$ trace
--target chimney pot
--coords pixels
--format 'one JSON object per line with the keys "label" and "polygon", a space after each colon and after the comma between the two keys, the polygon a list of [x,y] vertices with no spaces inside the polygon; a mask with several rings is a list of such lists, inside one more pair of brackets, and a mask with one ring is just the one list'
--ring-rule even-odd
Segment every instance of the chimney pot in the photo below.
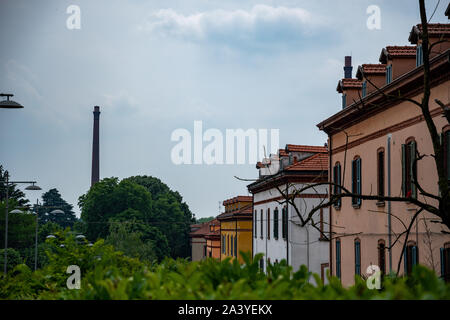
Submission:
{"label": "chimney pot", "polygon": [[351,78],[352,78],[352,61],[351,63],[352,57],[350,56],[345,56],[344,74],[344,78],[348,79]]}

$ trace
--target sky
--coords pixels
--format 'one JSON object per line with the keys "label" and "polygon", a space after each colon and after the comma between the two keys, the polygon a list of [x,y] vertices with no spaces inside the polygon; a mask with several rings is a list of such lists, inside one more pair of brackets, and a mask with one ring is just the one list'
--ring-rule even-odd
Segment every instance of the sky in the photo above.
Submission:
{"label": "sky", "polygon": [[[256,1],[232,0],[107,0],[58,0],[48,1],[0,0],[0,92],[15,94],[13,99],[23,105],[23,110],[0,109],[0,162],[10,173],[11,180],[35,180],[43,191],[27,191],[26,195],[32,203],[50,188],[57,188],[65,200],[73,204],[79,217],[78,197],[89,190],[91,173],[93,106],[100,105],[100,178],[117,177],[121,179],[136,175],[155,176],[180,193],[197,218],[220,214],[220,202],[237,195],[247,195],[247,182],[234,178],[256,179],[258,174],[255,163],[237,164],[174,164],[170,154],[178,142],[171,140],[172,133],[181,127],[194,135],[194,121],[202,121],[203,130],[216,129],[224,135],[227,129],[279,129],[279,144],[325,145],[327,136],[317,128],[316,124],[339,111],[341,100],[336,90],[337,83],[343,76],[344,55],[352,55],[353,77],[361,63],[378,63],[380,52],[386,45],[409,45],[408,38],[412,26],[420,22],[418,1],[352,0],[333,1],[317,0]],[[373,13],[367,8],[374,5],[380,8],[380,29],[368,29],[367,22]],[[448,2],[440,1],[431,22],[447,22],[444,12]],[[66,12],[72,4],[80,9],[80,28],[67,28],[74,23],[73,11]],[[428,0],[427,4],[428,16],[434,11],[439,0]]]}

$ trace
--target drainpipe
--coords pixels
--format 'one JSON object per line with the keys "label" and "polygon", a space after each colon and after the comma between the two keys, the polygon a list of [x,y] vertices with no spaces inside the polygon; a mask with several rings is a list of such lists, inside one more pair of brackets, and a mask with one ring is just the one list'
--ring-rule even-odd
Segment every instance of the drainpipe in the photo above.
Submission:
{"label": "drainpipe", "polygon": [[[329,240],[330,238],[329,245],[329,268],[330,276],[333,275],[332,260],[332,247],[333,249],[332,242],[332,206],[328,206],[329,222]],[[329,168],[328,181],[332,181],[332,139],[330,135],[328,133],[328,141],[329,163]],[[329,184],[328,186],[328,190],[330,198],[331,196],[331,192],[332,188]]]}
{"label": "drainpipe", "polygon": [[[286,209],[286,257],[287,265],[289,265],[289,209],[288,211],[289,206],[289,202],[287,202]],[[286,183],[287,199],[289,196],[289,191],[288,186],[289,188],[288,182]]]}
{"label": "drainpipe", "polygon": [[[387,171],[387,185],[388,197],[392,196],[391,195],[391,144],[392,134],[388,134],[387,139]],[[389,272],[392,272],[392,252],[391,247],[392,243],[391,232],[391,201],[388,201],[387,211],[388,215],[388,234],[389,256]]]}

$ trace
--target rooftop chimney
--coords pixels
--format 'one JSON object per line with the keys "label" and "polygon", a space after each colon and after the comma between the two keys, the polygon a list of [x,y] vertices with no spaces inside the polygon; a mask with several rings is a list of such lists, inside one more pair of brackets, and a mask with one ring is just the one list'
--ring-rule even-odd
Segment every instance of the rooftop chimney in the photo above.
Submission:
{"label": "rooftop chimney", "polygon": [[95,106],[93,112],[94,116],[93,133],[93,138],[92,161],[91,183],[91,187],[97,182],[99,181],[99,117],[100,115],[99,106]]}
{"label": "rooftop chimney", "polygon": [[344,78],[348,78],[348,79],[352,78],[352,69],[351,56],[345,56],[344,76]]}

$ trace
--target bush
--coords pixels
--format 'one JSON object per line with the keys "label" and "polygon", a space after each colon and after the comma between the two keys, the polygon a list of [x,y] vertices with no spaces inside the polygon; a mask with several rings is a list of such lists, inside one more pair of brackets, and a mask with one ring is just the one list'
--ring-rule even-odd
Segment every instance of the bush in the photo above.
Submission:
{"label": "bush", "polygon": [[[22,258],[20,254],[17,250],[11,248],[7,248],[7,270],[11,270],[17,265],[22,263],[23,262]],[[4,268],[4,257],[5,251],[4,249],[0,249],[0,262],[1,272],[3,272]]]}
{"label": "bush", "polygon": [[[190,262],[186,259],[165,259],[159,264],[140,261],[126,256],[100,240],[90,247],[85,240],[78,241],[67,230],[57,234],[57,238],[46,240],[48,263],[43,269],[33,272],[24,265],[17,265],[8,275],[7,279],[0,279],[0,298],[11,299],[180,299],[222,299],[226,300],[257,299],[395,299],[450,299],[450,287],[432,271],[420,265],[415,267],[409,278],[385,277],[382,290],[369,290],[364,280],[356,277],[356,284],[349,288],[343,288],[338,278],[331,277],[325,286],[318,275],[310,273],[304,265],[296,273],[283,261],[274,265],[268,264],[267,275],[259,269],[259,261],[263,255],[257,255],[253,258],[248,254],[242,253],[245,263],[241,265],[235,260],[218,261],[211,258],[198,262]],[[81,270],[81,290],[67,290],[66,281],[69,276],[66,272],[68,265],[78,265]]]}

